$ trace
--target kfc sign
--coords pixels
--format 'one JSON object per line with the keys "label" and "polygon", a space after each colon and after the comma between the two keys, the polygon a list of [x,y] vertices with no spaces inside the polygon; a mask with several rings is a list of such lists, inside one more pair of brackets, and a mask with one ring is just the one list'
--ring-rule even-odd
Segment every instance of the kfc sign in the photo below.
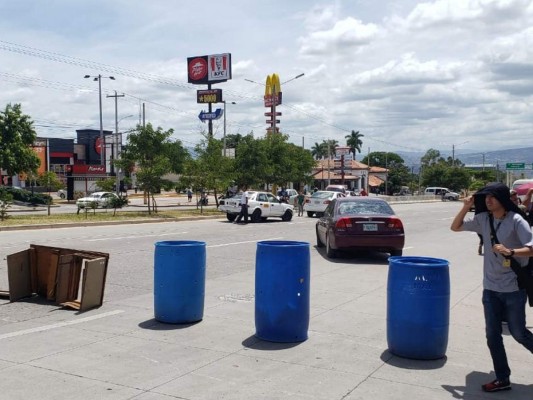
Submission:
{"label": "kfc sign", "polygon": [[231,53],[223,53],[225,54],[209,55],[205,56],[191,57],[187,59],[188,73],[188,82],[194,84],[207,84],[211,83],[224,82],[231,79]]}

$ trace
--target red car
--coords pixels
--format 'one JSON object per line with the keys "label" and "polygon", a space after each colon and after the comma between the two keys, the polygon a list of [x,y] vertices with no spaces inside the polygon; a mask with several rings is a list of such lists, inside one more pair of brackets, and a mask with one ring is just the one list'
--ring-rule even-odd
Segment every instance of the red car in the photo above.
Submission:
{"label": "red car", "polygon": [[323,216],[318,220],[316,225],[317,247],[326,247],[326,253],[329,258],[334,258],[339,250],[371,250],[389,253],[393,256],[402,256],[405,239],[405,235],[402,221],[395,214],[393,210],[385,200],[373,197],[347,197],[334,199],[326,209]]}

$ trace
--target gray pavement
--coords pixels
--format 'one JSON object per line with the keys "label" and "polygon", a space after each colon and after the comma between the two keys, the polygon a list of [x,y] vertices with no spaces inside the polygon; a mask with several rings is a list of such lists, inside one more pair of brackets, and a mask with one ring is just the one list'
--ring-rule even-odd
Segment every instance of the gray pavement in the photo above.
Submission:
{"label": "gray pavement", "polygon": [[[464,399],[468,400],[502,398],[524,400],[533,398],[531,355],[511,338],[504,327],[507,352],[513,368],[513,391],[487,395],[479,390],[481,384],[494,378],[489,374],[491,362],[484,340],[479,268],[454,268],[452,275],[451,316],[447,358],[431,361],[409,360],[388,353],[386,337],[387,266],[386,259],[357,266],[342,259],[337,262],[318,262],[320,256],[313,247],[311,263],[311,298],[309,339],[300,343],[274,343],[260,340],[254,336],[254,268],[228,276],[207,278],[204,317],[199,323],[182,325],[163,324],[154,319],[153,294],[145,294],[106,301],[102,307],[83,313],[59,310],[54,306],[28,301],[10,303],[0,299],[0,399],[134,399],[138,400],[271,399],[377,400],[400,399]],[[49,312],[36,319],[30,317],[34,308],[49,307]],[[450,256],[451,262],[458,267],[464,260],[459,252]],[[452,246],[459,246],[465,238],[458,235]],[[443,251],[450,243],[443,244],[435,252]],[[10,313],[2,312],[2,307],[9,307]]]}

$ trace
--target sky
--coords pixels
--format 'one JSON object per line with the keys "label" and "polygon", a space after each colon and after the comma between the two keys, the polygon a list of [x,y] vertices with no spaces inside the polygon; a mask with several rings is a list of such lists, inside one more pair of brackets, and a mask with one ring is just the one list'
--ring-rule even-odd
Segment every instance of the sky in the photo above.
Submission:
{"label": "sky", "polygon": [[[265,81],[268,74],[277,73],[282,83],[283,103],[276,110],[282,112],[279,128],[291,141],[308,149],[324,140],[336,140],[343,146],[352,129],[363,135],[362,156],[371,151],[404,151],[424,152],[431,148],[450,153],[481,152],[529,146],[533,125],[533,0],[348,0],[344,1],[282,0],[234,0],[230,1],[130,0],[0,0],[0,107],[20,102],[23,112],[31,116],[39,137],[76,138],[75,129],[99,129],[99,83],[83,76],[114,76],[115,80],[102,78],[103,125],[105,130],[115,130],[115,91],[119,96],[117,105],[120,132],[133,129],[140,119],[140,104],[144,103],[146,123],[174,131],[172,138],[181,140],[188,148],[200,143],[209,126],[197,117],[208,106],[196,103],[196,91],[208,86],[187,84],[187,57],[232,53],[232,79],[212,87],[222,89],[226,107],[226,134],[264,136],[267,128],[263,98]],[[214,138],[223,138],[224,126],[222,118],[213,122]]]}

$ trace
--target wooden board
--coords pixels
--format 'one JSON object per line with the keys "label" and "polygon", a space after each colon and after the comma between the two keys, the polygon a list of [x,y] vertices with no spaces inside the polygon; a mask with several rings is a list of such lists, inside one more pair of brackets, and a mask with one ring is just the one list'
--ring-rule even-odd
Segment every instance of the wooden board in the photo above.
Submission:
{"label": "wooden board", "polygon": [[57,273],[57,281],[56,286],[55,299],[57,303],[62,303],[68,301],[72,299],[72,294],[73,290],[72,286],[76,285],[75,291],[77,292],[79,284],[79,279],[76,283],[73,278],[73,275],[76,262],[76,257],[72,255],[64,255],[59,258]]}
{"label": "wooden board", "polygon": [[107,268],[107,259],[102,258],[91,260],[86,260],[83,272],[83,278],[81,300],[80,311],[84,311],[101,305],[103,301],[103,298]]}
{"label": "wooden board", "polygon": [[8,255],[7,259],[8,277],[10,301],[15,301],[25,297],[30,297],[33,293],[31,286],[31,272],[29,252],[28,249],[20,252]]}

